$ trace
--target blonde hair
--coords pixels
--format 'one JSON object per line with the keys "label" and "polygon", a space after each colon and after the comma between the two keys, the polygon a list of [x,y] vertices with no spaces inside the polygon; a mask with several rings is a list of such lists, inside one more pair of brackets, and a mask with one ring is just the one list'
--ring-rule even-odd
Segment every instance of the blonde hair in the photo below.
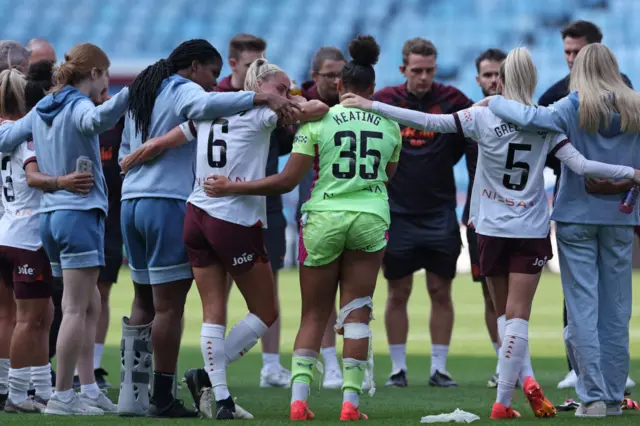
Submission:
{"label": "blonde hair", "polygon": [[27,82],[26,77],[19,71],[13,68],[9,68],[0,73],[0,116],[6,118],[12,116],[18,116],[22,117],[25,113],[26,108],[25,97],[25,89]]}
{"label": "blonde hair", "polygon": [[244,90],[257,92],[259,86],[258,82],[266,80],[270,76],[280,72],[284,72],[281,68],[276,65],[269,63],[265,58],[258,58],[250,66],[247,71],[246,78],[245,76]]}
{"label": "blonde hair", "polygon": [[501,65],[500,72],[500,77],[503,83],[503,91],[502,95],[507,99],[511,99],[530,106],[534,105],[532,98],[534,92],[537,84],[537,71],[530,54],[526,48],[521,47],[511,50]]}
{"label": "blonde hair", "polygon": [[73,47],[64,57],[65,61],[54,73],[53,79],[55,86],[49,91],[54,93],[59,91],[66,86],[76,84],[88,77],[93,69],[95,68],[102,73],[107,71],[110,65],[110,62],[105,52],[96,45],[89,43],[80,43]]}
{"label": "blonde hair", "polygon": [[619,66],[615,56],[609,48],[599,43],[592,43],[581,49],[575,59],[570,78],[570,90],[579,92],[579,113],[580,127],[591,133],[597,132],[600,126],[604,125],[607,129],[611,123],[614,113],[619,113],[621,118],[621,128],[623,132],[640,132],[640,95],[626,85],[619,71]]}

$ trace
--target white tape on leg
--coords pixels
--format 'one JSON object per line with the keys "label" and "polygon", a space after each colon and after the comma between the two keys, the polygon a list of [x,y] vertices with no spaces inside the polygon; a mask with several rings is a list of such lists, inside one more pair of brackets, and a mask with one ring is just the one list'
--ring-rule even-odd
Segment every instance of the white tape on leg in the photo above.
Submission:
{"label": "white tape on leg", "polygon": [[343,328],[345,319],[352,311],[366,306],[370,308],[370,320],[374,320],[373,313],[373,305],[371,297],[370,296],[355,299],[340,309],[337,316],[336,325],[334,326],[334,330],[338,331]]}
{"label": "white tape on leg", "polygon": [[368,324],[360,323],[345,323],[345,318],[353,311],[365,307],[370,307],[370,320],[374,320],[372,297],[367,296],[352,301],[340,309],[334,330],[338,331],[343,329],[343,337],[346,339],[358,339],[369,338],[369,345],[367,367],[369,374],[365,376],[367,381],[367,385],[370,389],[368,393],[372,398],[376,391],[373,379],[373,370],[374,364],[373,359],[372,340],[372,331]]}

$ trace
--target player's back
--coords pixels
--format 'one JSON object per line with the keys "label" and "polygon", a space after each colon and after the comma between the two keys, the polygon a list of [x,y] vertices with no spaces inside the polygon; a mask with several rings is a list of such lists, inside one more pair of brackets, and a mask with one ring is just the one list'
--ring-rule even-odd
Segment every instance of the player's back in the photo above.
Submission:
{"label": "player's back", "polygon": [[461,126],[465,134],[478,142],[479,154],[473,189],[470,220],[479,234],[491,236],[526,238],[545,238],[549,230],[549,206],[545,190],[543,173],[547,154],[567,139],[564,135],[550,132],[528,132],[495,116],[488,108],[471,108],[458,114]]}
{"label": "player's back", "polygon": [[310,200],[303,206],[302,211],[333,211],[337,210],[356,211],[365,211],[382,215],[386,220],[389,216],[386,167],[389,162],[397,162],[401,141],[400,131],[398,124],[375,113],[335,105],[320,121],[305,124],[296,135],[295,144],[301,147],[305,145],[310,149],[312,143],[315,150],[314,170],[316,174]]}
{"label": "player's back", "polygon": [[34,141],[24,141],[13,152],[0,154],[1,162],[0,174],[2,181],[2,204],[5,213],[0,220],[0,245],[15,247],[31,250],[38,250],[42,245],[39,232],[39,217],[38,213],[41,201],[42,191],[28,186],[27,181],[25,167],[28,163],[35,161]]}
{"label": "player's back", "polygon": [[258,107],[227,117],[217,119],[213,121],[203,121],[194,123],[197,135],[196,176],[193,192],[188,201],[204,210],[213,217],[246,226],[252,226],[259,222],[266,225],[266,197],[246,196],[235,196],[212,198],[206,195],[202,186],[207,177],[212,174],[226,176],[234,182],[257,180],[265,177],[265,170],[270,142],[270,136],[277,123],[277,115],[267,107]]}

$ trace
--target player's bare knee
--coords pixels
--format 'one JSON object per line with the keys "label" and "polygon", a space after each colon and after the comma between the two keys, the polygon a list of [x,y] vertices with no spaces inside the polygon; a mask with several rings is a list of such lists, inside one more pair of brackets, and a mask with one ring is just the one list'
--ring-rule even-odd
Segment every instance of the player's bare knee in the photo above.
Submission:
{"label": "player's bare knee", "polygon": [[428,287],[428,293],[433,305],[444,306],[452,305],[452,300],[451,296],[450,287],[438,285],[432,285]]}
{"label": "player's bare knee", "polygon": [[404,308],[407,306],[411,292],[411,286],[403,286],[391,287],[390,285],[387,300],[387,306],[394,308]]}
{"label": "player's bare knee", "polygon": [[52,315],[48,315],[48,314],[45,310],[39,311],[31,311],[28,315],[22,316],[17,320],[17,325],[25,331],[29,333],[35,333],[48,332],[51,324],[52,319]]}

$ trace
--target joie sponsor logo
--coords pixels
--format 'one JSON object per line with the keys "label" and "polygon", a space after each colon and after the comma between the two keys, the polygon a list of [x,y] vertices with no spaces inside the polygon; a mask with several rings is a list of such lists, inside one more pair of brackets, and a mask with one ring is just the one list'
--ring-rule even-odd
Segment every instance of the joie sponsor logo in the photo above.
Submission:
{"label": "joie sponsor logo", "polygon": [[233,262],[232,266],[237,266],[253,261],[254,257],[254,254],[250,254],[244,253],[241,256],[233,258]]}
{"label": "joie sponsor logo", "polygon": [[544,267],[547,262],[547,256],[546,256],[542,259],[536,258],[534,262],[533,261],[533,266],[542,267]]}
{"label": "joie sponsor logo", "polygon": [[29,267],[28,263],[23,265],[18,265],[18,273],[22,275],[28,275],[30,276],[34,274],[34,272],[33,268]]}

